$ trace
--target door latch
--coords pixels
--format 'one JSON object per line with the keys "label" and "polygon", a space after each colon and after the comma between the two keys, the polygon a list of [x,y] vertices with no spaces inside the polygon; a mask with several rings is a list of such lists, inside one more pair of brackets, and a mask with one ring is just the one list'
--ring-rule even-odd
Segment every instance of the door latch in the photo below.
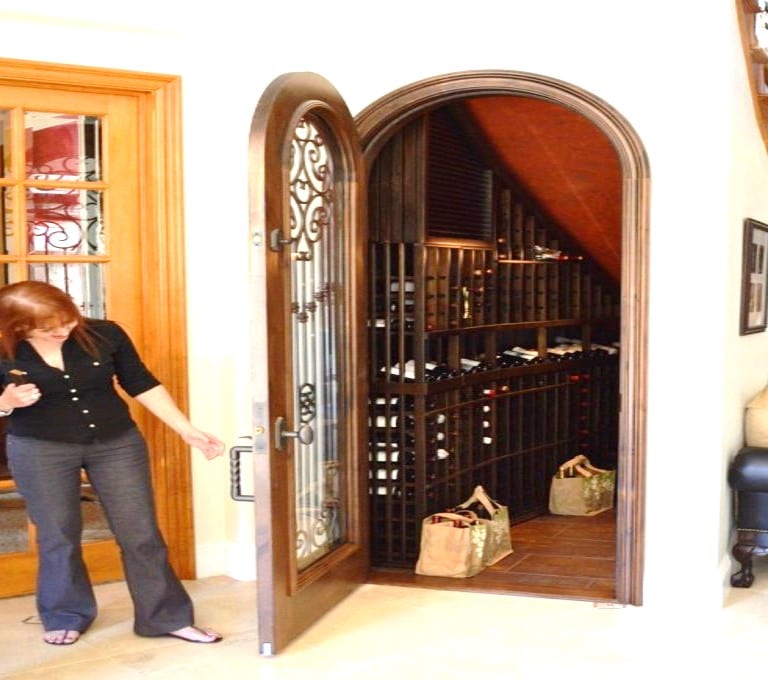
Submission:
{"label": "door latch", "polygon": [[274,449],[282,451],[285,438],[292,438],[296,439],[302,444],[308,445],[312,443],[314,439],[314,433],[312,428],[307,424],[302,425],[297,431],[291,431],[285,430],[285,419],[282,417],[277,417],[274,424]]}

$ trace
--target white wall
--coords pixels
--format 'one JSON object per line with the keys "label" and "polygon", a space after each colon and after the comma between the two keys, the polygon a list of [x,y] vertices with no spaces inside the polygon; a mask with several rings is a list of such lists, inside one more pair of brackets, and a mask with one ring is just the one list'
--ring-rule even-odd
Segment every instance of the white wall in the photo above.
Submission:
{"label": "white wall", "polygon": [[[251,115],[264,88],[281,72],[314,70],[334,82],[354,114],[392,89],[441,73],[488,68],[535,72],[575,84],[606,100],[635,127],[647,150],[651,168],[651,222],[648,441],[645,604],[649,607],[686,604],[720,605],[729,573],[730,494],[724,479],[728,461],[742,444],[743,404],[765,384],[768,334],[738,336],[742,219],[748,216],[768,222],[768,161],[753,120],[732,1],[706,0],[695,5],[658,0],[635,3],[589,0],[569,5],[513,0],[477,0],[473,3],[392,1],[378,6],[330,0],[321,6],[302,0],[273,7],[222,0],[201,11],[177,0],[162,3],[134,0],[128,6],[73,0],[66,3],[0,1],[1,56],[177,74],[183,78],[192,417],[200,426],[219,432],[232,445],[249,430],[247,141]],[[253,578],[250,507],[229,501],[227,462],[194,460],[199,573]],[[213,240],[224,257],[210,257]],[[211,385],[212,370],[221,378]]]}
{"label": "white wall", "polygon": [[[742,221],[746,216],[768,223],[768,193],[765,189],[768,172],[768,157],[764,152],[765,147],[758,129],[754,123],[754,107],[748,92],[749,85],[747,73],[743,73],[743,78],[735,78],[727,95],[732,108],[731,119],[730,157],[728,165],[729,199],[728,222],[730,227],[727,248],[726,296],[732,301],[739,299],[741,286]],[[725,384],[723,404],[724,424],[722,447],[726,455],[721,461],[723,470],[720,475],[724,485],[721,495],[722,516],[719,551],[727,556],[735,536],[732,536],[732,506],[725,479],[728,462],[743,444],[744,404],[766,385],[766,333],[740,336],[735,331],[740,325],[740,309],[732,305],[726,312],[724,372]],[[737,71],[742,56],[734,51],[733,70]]]}

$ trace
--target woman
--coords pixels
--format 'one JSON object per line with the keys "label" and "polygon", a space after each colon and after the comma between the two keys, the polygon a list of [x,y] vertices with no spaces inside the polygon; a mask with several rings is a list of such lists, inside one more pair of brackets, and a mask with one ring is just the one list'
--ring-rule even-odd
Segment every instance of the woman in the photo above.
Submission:
{"label": "woman", "polygon": [[192,642],[213,643],[222,639],[218,633],[193,626],[193,603],[167,561],[167,548],[157,526],[145,441],[133,421],[128,408],[115,389],[114,377],[124,390],[209,459],[222,455],[224,443],[194,427],[176,405],[168,392],[145,367],[128,335],[115,322],[83,318],[73,300],[58,288],[43,282],[26,281],[0,287],[0,415],[7,417],[7,455],[11,472],[37,530],[39,561],[36,600],[47,644],[64,645],[75,643],[96,617],[96,602],[81,552],[80,474],[84,469],[103,507],[111,529],[120,547],[126,580],[134,606],[134,631],[141,636],[168,635]]}

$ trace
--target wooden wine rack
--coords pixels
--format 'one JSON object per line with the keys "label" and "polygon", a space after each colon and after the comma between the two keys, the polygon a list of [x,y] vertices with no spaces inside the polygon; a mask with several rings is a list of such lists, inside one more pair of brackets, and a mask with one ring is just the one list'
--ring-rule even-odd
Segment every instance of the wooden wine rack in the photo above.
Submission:
{"label": "wooden wine rack", "polygon": [[[547,512],[550,479],[560,463],[582,452],[599,466],[615,468],[618,433],[618,355],[611,346],[618,337],[619,288],[574,248],[507,177],[486,170],[481,158],[458,163],[450,181],[462,182],[462,170],[473,174],[470,184],[477,190],[487,178],[490,183],[489,224],[482,239],[460,238],[474,233],[472,224],[462,225],[460,219],[443,229],[430,224],[429,204],[440,204],[440,184],[429,176],[429,150],[449,134],[454,155],[461,157],[461,130],[440,114],[430,113],[405,130],[382,151],[372,173],[371,238],[369,256],[371,391],[369,417],[372,562],[375,567],[413,567],[418,554],[420,523],[425,516],[461,503],[479,483],[509,509],[513,524]],[[583,258],[563,261],[532,260],[534,244]],[[563,357],[550,353],[560,337],[580,340],[583,352]],[[517,347],[532,351],[533,359],[516,365],[507,352]],[[412,181],[423,156],[423,182]],[[429,187],[428,199],[419,199],[418,186]],[[478,217],[468,210],[469,221]]]}

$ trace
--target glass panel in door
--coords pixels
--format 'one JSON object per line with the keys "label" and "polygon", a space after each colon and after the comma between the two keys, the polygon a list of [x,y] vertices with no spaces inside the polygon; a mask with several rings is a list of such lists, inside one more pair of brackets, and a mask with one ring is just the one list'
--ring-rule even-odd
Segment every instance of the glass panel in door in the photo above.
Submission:
{"label": "glass panel in door", "polygon": [[290,272],[292,303],[291,327],[293,359],[294,422],[299,424],[299,435],[295,449],[296,557],[298,570],[303,570],[343,543],[346,537],[346,504],[341,477],[344,467],[340,435],[336,427],[340,410],[339,376],[343,374],[337,349],[344,299],[339,293],[343,287],[344,238],[335,219],[336,214],[333,158],[319,129],[320,122],[307,116],[298,123],[292,143],[290,179],[291,243]]}
{"label": "glass panel in door", "polygon": [[[103,273],[105,263],[84,261],[76,262],[60,261],[69,256],[105,255],[102,190],[83,185],[101,180],[101,122],[99,117],[34,111],[7,110],[0,113],[0,138],[2,142],[3,175],[14,180],[2,187],[2,213],[3,254],[12,257],[0,273],[0,286],[25,279],[46,281],[68,292],[87,317],[105,318],[106,295]],[[31,527],[27,523],[24,502],[16,490],[8,467],[3,444],[0,454],[0,554],[32,551]],[[84,475],[81,490],[84,543],[112,538],[101,506],[87,479]],[[16,141],[19,137],[13,121],[22,121],[24,149],[22,154]]]}

